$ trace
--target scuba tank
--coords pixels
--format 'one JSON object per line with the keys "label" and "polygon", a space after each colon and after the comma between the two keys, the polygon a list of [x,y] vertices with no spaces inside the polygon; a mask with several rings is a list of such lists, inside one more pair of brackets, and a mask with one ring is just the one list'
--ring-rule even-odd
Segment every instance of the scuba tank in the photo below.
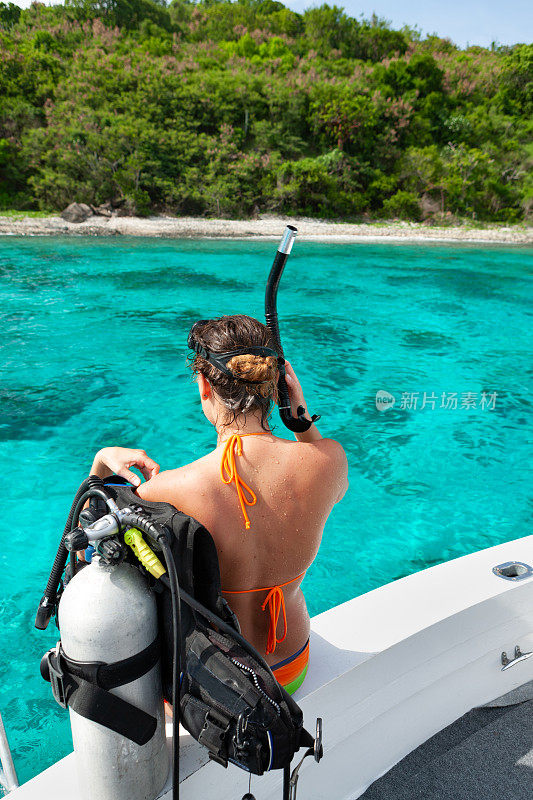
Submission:
{"label": "scuba tank", "polygon": [[[91,563],[80,571],[67,585],[61,598],[58,613],[63,652],[69,660],[84,663],[117,663],[143,652],[157,639],[158,629],[156,601],[140,571],[130,564],[108,565],[96,554]],[[70,707],[69,712],[76,763],[82,797],[88,800],[153,800],[163,789],[168,774],[169,762],[166,742],[159,659],[156,663],[142,676],[110,690],[110,693],[156,719],[155,732],[145,744],[140,744],[82,715]]]}

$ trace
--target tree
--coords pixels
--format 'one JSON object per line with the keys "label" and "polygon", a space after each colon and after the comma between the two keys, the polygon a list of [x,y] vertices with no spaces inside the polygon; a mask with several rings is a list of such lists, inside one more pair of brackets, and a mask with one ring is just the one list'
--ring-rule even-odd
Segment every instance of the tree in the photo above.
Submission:
{"label": "tree", "polygon": [[523,114],[531,117],[533,113],[533,45],[518,45],[513,49],[512,53],[503,60],[502,85],[499,94],[499,98],[505,109],[511,112]]}
{"label": "tree", "polygon": [[171,25],[169,13],[164,2],[158,2],[154,0],[65,0],[65,7],[71,10],[77,19],[84,20],[102,18],[108,25],[129,28],[138,28],[144,20],[149,20],[164,29],[170,29]]}
{"label": "tree", "polygon": [[11,2],[7,3],[0,2],[0,26],[1,26],[7,29],[18,23],[21,15],[21,8]]}
{"label": "tree", "polygon": [[310,111],[314,118],[314,125],[317,130],[325,130],[329,138],[341,152],[346,148],[353,152],[366,150],[370,143],[370,132],[375,124],[377,116],[376,109],[369,96],[356,93],[349,84],[340,84],[336,85],[327,84],[318,86],[314,92],[310,107]]}
{"label": "tree", "polygon": [[0,203],[58,209],[75,199],[97,203],[114,197],[130,210],[243,215],[275,208],[291,213],[354,216],[364,211],[418,216],[418,197],[426,212],[443,213],[513,221],[531,214],[531,86],[533,46],[460,51],[448,42],[396,30],[380,18],[354,20],[340,7],[323,5],[298,15],[276,0],[172,0],[168,9],[162,0],[67,0],[67,6],[34,3],[24,10],[0,3]]}

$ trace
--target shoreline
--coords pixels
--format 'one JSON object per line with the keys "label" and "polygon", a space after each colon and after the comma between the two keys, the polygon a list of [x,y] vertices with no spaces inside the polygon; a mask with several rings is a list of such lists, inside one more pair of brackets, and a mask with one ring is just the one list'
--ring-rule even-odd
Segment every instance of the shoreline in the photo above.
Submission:
{"label": "shoreline", "polygon": [[485,228],[477,228],[466,225],[445,227],[402,221],[359,223],[334,222],[309,218],[297,218],[269,215],[251,220],[207,219],[203,218],[157,216],[145,218],[92,216],[82,223],[67,222],[59,216],[39,217],[18,217],[2,216],[0,211],[0,236],[127,236],[169,238],[221,238],[263,240],[280,238],[286,224],[294,224],[298,229],[299,239],[306,241],[369,242],[409,242],[432,243],[454,242],[486,244],[533,244],[533,227],[506,225],[489,225]]}

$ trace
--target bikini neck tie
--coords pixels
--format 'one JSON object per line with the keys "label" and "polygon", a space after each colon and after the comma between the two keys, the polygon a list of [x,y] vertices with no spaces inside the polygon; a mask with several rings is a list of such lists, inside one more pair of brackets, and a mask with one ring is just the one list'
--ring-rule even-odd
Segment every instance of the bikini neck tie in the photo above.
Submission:
{"label": "bikini neck tie", "polygon": [[255,494],[251,488],[244,482],[237,472],[236,459],[236,455],[242,456],[242,437],[247,436],[271,434],[269,430],[261,432],[244,434],[235,433],[226,441],[222,456],[220,471],[222,481],[228,485],[234,482],[245,522],[246,529],[250,529],[251,525],[245,506],[252,506],[256,504],[257,499]]}

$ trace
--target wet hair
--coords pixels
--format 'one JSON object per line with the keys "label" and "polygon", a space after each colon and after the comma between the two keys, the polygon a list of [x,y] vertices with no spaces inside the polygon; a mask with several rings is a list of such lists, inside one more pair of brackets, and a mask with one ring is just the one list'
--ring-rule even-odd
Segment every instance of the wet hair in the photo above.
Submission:
{"label": "wet hair", "polygon": [[[224,425],[232,424],[238,416],[261,413],[261,426],[266,430],[266,423],[272,411],[273,404],[277,402],[277,359],[272,356],[262,356],[243,353],[232,357],[226,364],[235,377],[226,374],[198,354],[193,355],[190,365],[194,374],[202,373],[209,382],[218,397],[228,412]],[[257,320],[246,315],[233,315],[212,319],[194,328],[194,339],[213,354],[226,352],[247,347],[274,347],[270,333],[266,326]]]}

